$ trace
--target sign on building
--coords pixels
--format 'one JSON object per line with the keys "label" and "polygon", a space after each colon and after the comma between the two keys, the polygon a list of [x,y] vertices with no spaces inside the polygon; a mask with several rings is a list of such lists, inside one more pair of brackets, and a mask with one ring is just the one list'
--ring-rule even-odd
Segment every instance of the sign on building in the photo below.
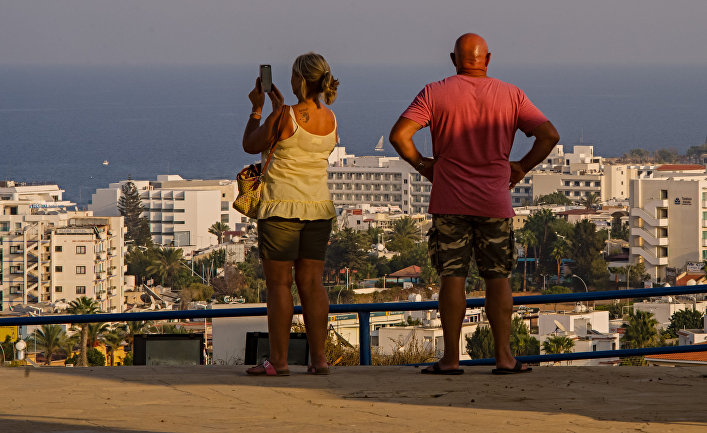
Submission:
{"label": "sign on building", "polygon": [[689,273],[698,273],[703,271],[704,269],[704,262],[686,262],[686,271]]}

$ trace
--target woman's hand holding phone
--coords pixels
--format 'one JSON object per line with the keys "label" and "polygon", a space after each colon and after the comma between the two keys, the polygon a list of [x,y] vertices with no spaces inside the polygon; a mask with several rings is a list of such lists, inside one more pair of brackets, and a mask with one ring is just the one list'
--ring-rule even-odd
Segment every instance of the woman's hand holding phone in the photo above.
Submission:
{"label": "woman's hand holding phone", "polygon": [[255,87],[251,91],[248,96],[248,97],[252,104],[253,112],[261,112],[264,104],[265,99],[265,95],[263,91],[260,78],[256,78]]}

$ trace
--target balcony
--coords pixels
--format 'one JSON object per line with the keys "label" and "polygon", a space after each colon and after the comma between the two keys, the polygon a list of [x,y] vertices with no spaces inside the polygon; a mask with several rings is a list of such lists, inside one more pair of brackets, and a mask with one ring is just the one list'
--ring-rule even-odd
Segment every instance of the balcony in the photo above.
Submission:
{"label": "balcony", "polygon": [[668,237],[661,237],[659,238],[645,230],[643,228],[633,227],[631,230],[631,235],[637,236],[641,237],[644,241],[650,245],[655,246],[668,246]]}

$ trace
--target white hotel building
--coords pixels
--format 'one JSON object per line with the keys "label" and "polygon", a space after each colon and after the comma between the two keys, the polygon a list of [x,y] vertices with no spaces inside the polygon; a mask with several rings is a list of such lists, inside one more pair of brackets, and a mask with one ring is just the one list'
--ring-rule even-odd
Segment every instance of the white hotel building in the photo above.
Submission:
{"label": "white hotel building", "polygon": [[[159,175],[156,181],[140,180],[132,180],[138,191],[145,211],[143,215],[149,220],[152,239],[155,244],[182,248],[188,253],[196,249],[202,249],[217,243],[217,238],[208,232],[209,227],[217,222],[227,223],[232,231],[242,228],[247,224],[248,218],[233,209],[232,204],[237,194],[237,186],[235,180],[186,180],[177,175]],[[122,193],[122,187],[128,180],[124,180],[117,183],[111,183],[108,188],[98,189],[93,195],[88,208],[96,215],[107,216],[119,216],[118,202]]]}
{"label": "white hotel building", "polygon": [[66,208],[75,208],[75,204],[61,200],[63,191],[55,185],[15,185],[11,182],[4,182],[0,187],[0,310],[7,310],[14,305],[68,303],[82,296],[97,300],[102,311],[109,312],[122,312],[124,305],[125,276],[124,253],[124,230],[122,217],[94,217],[88,212],[71,211]]}
{"label": "white hotel building", "polygon": [[630,183],[630,259],[630,263],[643,262],[647,271],[655,282],[665,282],[667,267],[684,268],[688,262],[700,262],[707,259],[707,177],[704,166],[675,166],[661,166],[656,173],[657,178],[635,180]]}
{"label": "white hotel building", "polygon": [[328,177],[328,185],[334,205],[337,207],[354,206],[366,203],[372,206],[398,206],[404,214],[427,213],[431,188],[431,183],[423,177],[406,162],[398,157],[361,156],[347,155],[344,147],[336,147],[329,158]]}

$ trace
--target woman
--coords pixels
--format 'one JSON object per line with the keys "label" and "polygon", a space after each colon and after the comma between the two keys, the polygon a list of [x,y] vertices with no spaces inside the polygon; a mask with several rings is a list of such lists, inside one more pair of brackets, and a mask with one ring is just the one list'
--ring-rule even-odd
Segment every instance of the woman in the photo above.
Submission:
{"label": "woman", "polygon": [[298,57],[293,64],[291,84],[298,103],[291,107],[283,105],[284,98],[275,85],[269,94],[273,109],[272,114],[260,125],[264,96],[259,77],[249,96],[253,108],[243,136],[243,149],[250,154],[262,153],[261,160],[266,163],[273,142],[275,146],[271,160],[265,172],[261,202],[258,212],[258,238],[260,254],[266,278],[270,356],[264,363],[246,370],[249,375],[289,375],[287,355],[293,313],[292,284],[292,268],[302,306],[310,352],[310,365],[307,371],[313,374],[329,374],[325,353],[328,313],[328,297],[322,282],[325,255],[333,220],[336,216],[327,185],[328,158],[337,141],[336,119],[333,112],[322,104],[321,98],[328,105],[334,102],[339,82],[333,78],[328,64],[320,54],[308,53]]}

